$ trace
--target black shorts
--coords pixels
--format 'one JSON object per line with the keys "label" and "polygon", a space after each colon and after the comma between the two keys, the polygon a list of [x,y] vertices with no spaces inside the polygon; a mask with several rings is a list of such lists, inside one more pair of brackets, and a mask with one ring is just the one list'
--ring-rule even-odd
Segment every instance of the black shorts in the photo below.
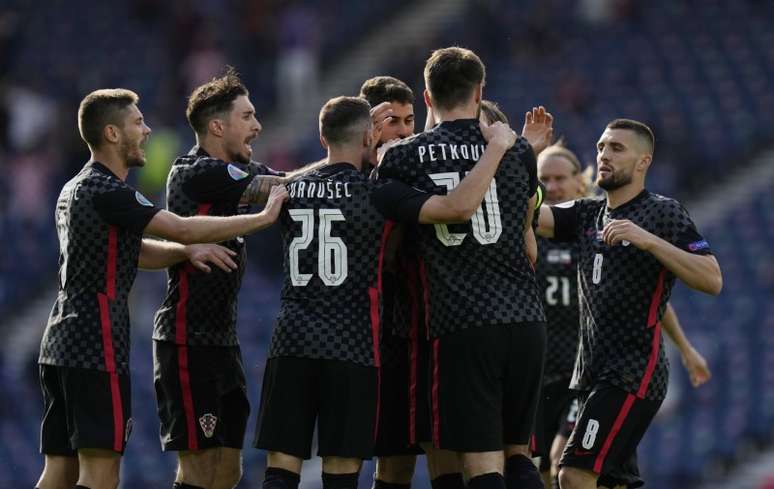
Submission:
{"label": "black shorts", "polygon": [[580,409],[580,400],[578,396],[580,394],[576,391],[574,391],[574,397],[570,402],[568,410],[563,422],[560,426],[557,435],[561,436],[568,439],[574,429],[577,422]]}
{"label": "black shorts", "polygon": [[160,435],[163,450],[197,450],[218,447],[242,448],[250,408],[246,390],[246,382],[239,346],[198,346],[178,345],[172,342],[154,341],[154,380],[159,418],[161,423]]}
{"label": "black shorts", "polygon": [[49,455],[75,456],[78,449],[94,448],[112,450],[122,454],[132,428],[131,409],[131,392],[129,376],[93,370],[45,365],[39,365],[40,381],[44,399],[44,413],[41,428],[41,453]]}
{"label": "black shorts", "polygon": [[428,360],[429,342],[423,334],[410,339],[396,338],[390,341],[401,341],[405,343],[406,356],[402,357],[399,365],[384,366],[380,369],[379,420],[374,455],[383,457],[390,456],[415,455],[425,453],[418,443],[431,442],[430,425],[429,369]]}
{"label": "black shorts", "polygon": [[541,323],[522,323],[467,328],[433,340],[431,352],[431,426],[434,447],[462,452],[500,451],[505,445],[528,444],[532,435],[541,388],[543,361],[546,344],[545,324]]}
{"label": "black shorts", "polygon": [[640,479],[636,462],[636,448],[661,405],[661,401],[643,400],[616,387],[603,383],[595,386],[582,401],[577,422],[565,448],[560,465],[578,468],[592,471],[608,479],[608,483],[636,487]]}
{"label": "black shorts", "polygon": [[376,434],[377,416],[378,372],[376,368],[358,365],[350,362],[291,357],[277,357],[268,360],[264,374],[259,413],[254,444],[256,448],[279,452],[305,459],[311,458],[311,446],[316,420],[318,427],[318,455],[365,459],[372,458]]}
{"label": "black shorts", "polygon": [[569,389],[570,378],[551,383],[543,386],[535,427],[535,446],[533,451],[534,455],[541,457],[541,468],[546,471],[550,465],[549,455],[554,439],[566,422],[571,405],[577,394],[575,391]]}

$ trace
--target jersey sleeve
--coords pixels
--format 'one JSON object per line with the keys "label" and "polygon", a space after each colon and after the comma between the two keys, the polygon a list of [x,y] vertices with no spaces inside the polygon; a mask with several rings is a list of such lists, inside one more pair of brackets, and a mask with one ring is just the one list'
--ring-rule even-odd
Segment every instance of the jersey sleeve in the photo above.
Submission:
{"label": "jersey sleeve", "polygon": [[528,186],[528,194],[530,198],[535,194],[538,188],[537,167],[537,160],[534,151],[529,143],[525,143],[519,152],[519,158],[525,166],[528,172],[529,177]]}
{"label": "jersey sleeve", "polygon": [[570,242],[577,240],[577,232],[579,220],[579,214],[582,203],[578,200],[562,204],[550,206],[551,211],[554,219],[554,240],[561,242]]}
{"label": "jersey sleeve", "polygon": [[[182,187],[187,196],[193,200],[202,203],[225,202],[238,202],[247,187],[257,174],[268,174],[266,173],[254,173],[254,170],[258,170],[257,165],[254,169],[250,165],[240,167],[234,163],[215,162],[201,162],[196,164],[207,165],[205,169],[199,172],[186,181]],[[260,171],[265,172],[262,168]]]}
{"label": "jersey sleeve", "polygon": [[410,186],[404,183],[393,180],[387,180],[381,179],[372,191],[371,196],[371,201],[375,208],[386,218],[400,222],[413,223],[418,222],[421,209],[424,204],[432,195]]}
{"label": "jersey sleeve", "polygon": [[666,238],[670,243],[681,249],[690,253],[702,255],[713,254],[708,242],[698,231],[686,208],[680,203],[673,201],[671,208],[666,212],[662,212],[662,218],[667,221],[664,227],[669,230],[668,235]]}
{"label": "jersey sleeve", "polygon": [[150,221],[160,209],[140,193],[128,186],[123,186],[95,195],[93,199],[93,204],[98,214],[108,223],[140,235]]}

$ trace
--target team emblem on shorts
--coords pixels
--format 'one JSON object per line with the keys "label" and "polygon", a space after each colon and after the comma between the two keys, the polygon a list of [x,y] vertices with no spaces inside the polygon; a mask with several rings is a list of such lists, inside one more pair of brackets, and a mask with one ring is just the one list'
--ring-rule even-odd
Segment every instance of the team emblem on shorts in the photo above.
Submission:
{"label": "team emblem on shorts", "polygon": [[199,418],[199,422],[205,437],[210,439],[214,434],[217,422],[217,417],[210,413],[206,413]]}
{"label": "team emblem on shorts", "polygon": [[128,442],[128,440],[132,431],[133,425],[133,419],[129,418],[126,423],[125,432],[125,438],[124,443]]}

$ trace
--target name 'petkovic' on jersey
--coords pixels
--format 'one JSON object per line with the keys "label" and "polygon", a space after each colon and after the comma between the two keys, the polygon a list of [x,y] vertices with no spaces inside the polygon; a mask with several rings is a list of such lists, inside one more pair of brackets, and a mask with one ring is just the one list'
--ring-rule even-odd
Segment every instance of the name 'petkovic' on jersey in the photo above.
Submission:
{"label": "name 'petkovic' on jersey", "polygon": [[485,145],[481,144],[461,144],[439,143],[438,144],[418,145],[417,150],[420,163],[424,163],[427,159],[428,161],[447,160],[458,160],[462,159],[469,160],[478,161],[485,150]]}
{"label": "name 'petkovic' on jersey", "polygon": [[301,180],[291,183],[289,187],[289,194],[290,198],[321,198],[334,199],[348,198],[352,197],[350,190],[350,182],[334,182],[330,181],[324,182],[310,182]]}

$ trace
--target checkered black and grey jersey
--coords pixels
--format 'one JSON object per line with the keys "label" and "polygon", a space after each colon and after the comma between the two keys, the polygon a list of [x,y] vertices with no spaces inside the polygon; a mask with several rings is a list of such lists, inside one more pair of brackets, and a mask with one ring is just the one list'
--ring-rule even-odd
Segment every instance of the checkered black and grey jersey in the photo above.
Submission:
{"label": "checkered black and grey jersey", "polygon": [[555,219],[555,236],[558,241],[577,241],[579,252],[580,342],[571,387],[586,391],[603,380],[643,399],[660,400],[667,394],[668,364],[663,348],[660,323],[676,278],[653,255],[625,242],[611,247],[602,241],[602,229],[612,219],[627,219],[683,250],[698,254],[711,254],[710,247],[698,232],[686,209],[677,201],[644,190],[637,197],[614,209],[609,209],[604,198],[584,199],[552,207]]}
{"label": "checkered black and grey jersey", "polygon": [[287,356],[346,361],[367,366],[379,366],[381,264],[383,259],[383,251],[392,223],[386,221],[371,203],[370,194],[375,184],[349,163],[337,163],[308,174],[288,186],[290,196],[280,216],[284,256],[283,262],[284,274],[280,311],[269,349],[269,358]]}
{"label": "checkered black and grey jersey", "polygon": [[127,300],[137,272],[143,230],[159,209],[99,162],[88,162],[76,176],[64,185],[57,201],[55,217],[60,248],[58,293],[41,342],[39,363],[49,365],[97,370],[128,374],[130,339],[130,321]]}
{"label": "checkered black and grey jersey", "polygon": [[[237,298],[246,262],[246,247],[242,236],[219,244],[237,253],[233,258],[239,268],[229,273],[215,267],[208,273],[197,270],[187,261],[169,268],[166,296],[155,317],[153,339],[198,346],[229,346],[238,345],[236,328],[237,310]],[[263,164],[252,162],[248,164],[228,163],[212,157],[199,147],[194,147],[188,154],[176,159],[171,167],[167,182],[167,207],[169,211],[182,216],[204,215],[217,216],[229,216],[246,213],[249,209],[248,205],[240,205],[240,199],[244,191],[256,175],[276,174]]]}
{"label": "checkered black and grey jersey", "polygon": [[[527,141],[521,138],[506,154],[480,207],[469,222],[450,225],[419,225],[418,237],[421,276],[428,297],[429,331],[433,338],[469,327],[526,322],[543,321],[544,317],[533,271],[525,252],[523,235],[528,203],[537,186],[535,156]],[[378,181],[393,179],[428,194],[444,194],[456,187],[484,153],[486,145],[477,120],[466,119],[441,123],[433,129],[404,140],[388,150],[378,170]],[[390,218],[389,208],[400,204],[381,199],[380,207]]]}
{"label": "checkered black and grey jersey", "polygon": [[543,382],[547,384],[570,378],[572,374],[578,345],[579,331],[579,320],[577,276],[577,245],[573,243],[560,243],[538,237],[538,246],[539,256],[536,268],[536,275],[539,289],[543,295],[543,304],[546,317],[547,345]]}

